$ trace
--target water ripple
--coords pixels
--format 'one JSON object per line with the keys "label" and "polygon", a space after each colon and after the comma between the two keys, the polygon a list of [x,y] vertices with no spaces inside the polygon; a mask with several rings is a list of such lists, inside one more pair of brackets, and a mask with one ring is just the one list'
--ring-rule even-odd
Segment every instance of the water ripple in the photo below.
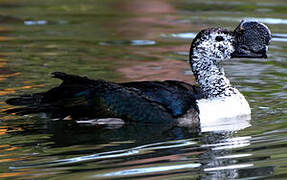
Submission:
{"label": "water ripple", "polygon": [[155,41],[151,40],[115,40],[113,41],[108,41],[100,42],[99,45],[107,46],[108,45],[125,45],[138,46],[151,45],[155,45],[156,43]]}
{"label": "water ripple", "polygon": [[238,164],[236,165],[222,166],[210,168],[205,168],[204,171],[216,171],[221,170],[236,169],[245,168],[254,166],[254,164],[250,163],[248,164]]}
{"label": "water ripple", "polygon": [[25,166],[17,167],[12,166],[8,169],[17,169],[30,168],[34,168],[46,166],[54,166],[68,164],[75,163],[79,163],[79,162],[92,160],[105,159],[121,157],[133,155],[138,154],[144,152],[155,150],[159,150],[173,148],[184,147],[192,145],[197,143],[190,140],[177,140],[179,141],[162,142],[144,145],[133,148],[106,152],[94,154],[86,156],[75,157],[73,158],[63,159],[45,163],[29,165]]}
{"label": "water ripple", "polygon": [[197,168],[201,166],[201,164],[199,163],[192,163],[188,164],[177,165],[165,166],[154,167],[142,168],[137,168],[125,170],[113,172],[108,173],[104,174],[100,174],[93,176],[96,177],[119,176],[135,175],[140,174],[152,173],[159,172],[175,170],[184,169]]}
{"label": "water ripple", "polygon": [[31,20],[26,20],[28,21],[24,21],[24,25],[30,26],[33,25],[44,25],[48,23],[48,21],[44,20],[33,20],[35,21]]}

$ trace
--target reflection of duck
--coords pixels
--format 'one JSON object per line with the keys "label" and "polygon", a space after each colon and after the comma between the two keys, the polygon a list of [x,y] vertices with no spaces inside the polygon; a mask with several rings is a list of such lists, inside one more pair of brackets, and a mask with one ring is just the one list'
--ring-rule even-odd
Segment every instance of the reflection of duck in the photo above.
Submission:
{"label": "reflection of duck", "polygon": [[203,30],[195,37],[191,46],[190,53],[190,61],[193,72],[199,85],[198,87],[179,81],[145,81],[139,82],[117,83],[108,82],[103,80],[92,80],[85,77],[70,75],[60,72],[53,73],[54,77],[64,81],[61,85],[46,92],[29,95],[24,95],[19,97],[8,99],[7,103],[13,105],[25,105],[25,107],[7,110],[8,113],[26,114],[30,113],[45,112],[49,114],[53,117],[63,118],[69,116],[76,118],[90,117],[101,118],[119,118],[131,121],[150,123],[175,123],[174,119],[184,120],[185,119],[193,120],[204,119],[210,119],[231,117],[250,114],[250,109],[248,104],[244,97],[236,88],[232,87],[229,81],[226,77],[220,63],[233,57],[252,57],[259,58],[266,57],[267,46],[271,39],[271,34],[268,28],[264,25],[260,23],[252,21],[242,21],[235,31],[231,32],[221,28],[214,28]]}

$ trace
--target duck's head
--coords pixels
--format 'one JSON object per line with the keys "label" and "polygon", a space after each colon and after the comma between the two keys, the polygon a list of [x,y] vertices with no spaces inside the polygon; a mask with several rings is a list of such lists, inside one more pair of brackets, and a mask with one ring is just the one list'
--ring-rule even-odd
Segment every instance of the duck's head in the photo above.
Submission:
{"label": "duck's head", "polygon": [[263,24],[255,21],[251,21],[243,20],[239,25],[233,32],[225,29],[219,28],[211,28],[203,30],[197,34],[195,38],[192,43],[190,51],[190,58],[191,62],[197,59],[201,59],[201,58],[210,60],[214,63],[219,63],[223,61],[234,57],[257,58],[266,58],[267,49],[271,39],[271,33],[269,29]]}

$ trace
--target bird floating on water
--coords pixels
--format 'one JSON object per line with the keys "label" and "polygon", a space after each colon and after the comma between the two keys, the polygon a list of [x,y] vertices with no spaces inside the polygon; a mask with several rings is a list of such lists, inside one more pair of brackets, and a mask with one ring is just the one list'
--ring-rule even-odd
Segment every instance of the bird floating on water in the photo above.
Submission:
{"label": "bird floating on water", "polygon": [[94,118],[98,119],[109,118],[118,118],[127,122],[160,123],[180,124],[183,120],[191,122],[196,122],[206,120],[211,121],[217,119],[235,117],[245,115],[249,115],[251,112],[249,105],[244,96],[236,88],[232,86],[227,78],[221,65],[223,61],[227,61],[233,58],[266,58],[267,49],[271,39],[271,33],[267,26],[259,22],[247,20],[243,20],[235,30],[231,31],[221,28],[213,28],[205,29],[198,33],[191,45],[189,59],[192,71],[196,79],[197,85],[191,85],[184,82],[171,80],[161,81],[144,81],[121,83],[116,83],[103,80],[93,80],[83,77],[68,74],[61,72],[56,72],[52,73],[53,77],[64,81],[60,85],[45,92],[28,95],[22,95],[18,97],[9,99],[6,102],[11,105],[25,106],[7,110],[6,113],[15,113],[20,115],[43,112],[49,114],[51,118],[57,118],[62,119],[69,117],[76,119]]}

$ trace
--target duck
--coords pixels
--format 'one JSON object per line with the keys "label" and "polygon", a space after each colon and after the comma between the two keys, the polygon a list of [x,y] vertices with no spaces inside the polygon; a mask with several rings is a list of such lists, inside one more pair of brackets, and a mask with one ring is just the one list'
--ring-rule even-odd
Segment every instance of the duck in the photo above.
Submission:
{"label": "duck", "polygon": [[233,58],[267,58],[267,52],[271,39],[271,33],[267,26],[259,22],[252,20],[242,20],[238,26],[232,31],[222,28],[208,28],[200,31],[193,40],[191,44],[189,56],[189,62],[196,81],[195,85],[189,84],[185,82],[173,80],[157,81],[140,81],[117,83],[99,79],[94,80],[85,77],[58,72],[52,73],[52,77],[62,80],[60,85],[44,92],[37,93],[10,98],[5,103],[15,106],[22,106],[6,110],[6,113],[20,115],[39,113],[46,113],[52,118],[64,119],[68,117],[82,120],[96,118],[96,119],[115,118],[121,119],[125,122],[143,123],[152,124],[178,124],[184,119],[190,122],[199,122],[205,119],[211,120],[216,119],[234,117],[251,114],[250,106],[245,98],[238,89],[233,86],[225,75],[224,70],[222,66],[223,62],[228,61]]}

